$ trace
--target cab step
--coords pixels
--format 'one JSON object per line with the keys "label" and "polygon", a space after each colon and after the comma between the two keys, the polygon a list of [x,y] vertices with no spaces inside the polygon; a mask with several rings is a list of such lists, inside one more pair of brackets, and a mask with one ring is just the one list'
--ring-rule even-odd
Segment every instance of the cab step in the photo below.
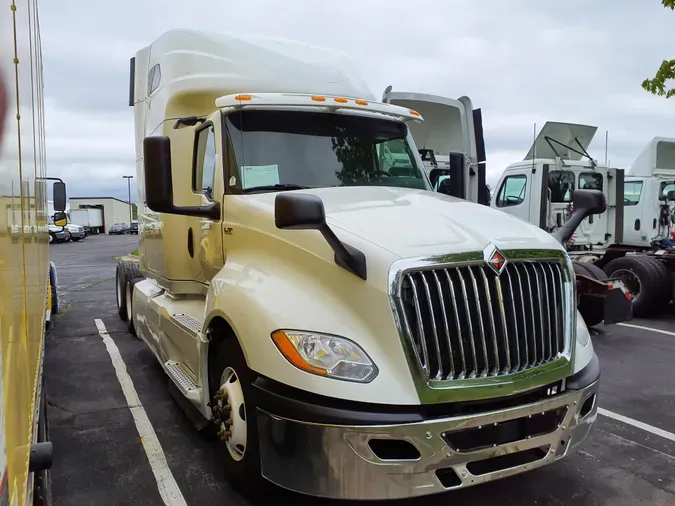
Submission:
{"label": "cab step", "polygon": [[171,395],[190,420],[199,431],[209,425],[209,421],[204,417],[196,405],[200,403],[202,390],[199,386],[193,374],[190,370],[184,363],[172,361],[168,361],[164,363],[164,368],[169,378],[169,391]]}
{"label": "cab step", "polygon": [[184,363],[171,361],[167,361],[164,366],[165,369],[168,375],[176,385],[183,395],[187,397],[192,397],[192,394],[198,393],[199,387],[193,374]]}
{"label": "cab step", "polygon": [[176,385],[174,381],[169,380],[168,385],[169,393],[190,421],[199,432],[210,426],[210,421],[205,418],[202,414],[182,393]]}
{"label": "cab step", "polygon": [[175,323],[179,325],[192,334],[196,335],[201,331],[202,327],[202,322],[197,319],[189,314],[181,313],[171,314],[171,320]]}

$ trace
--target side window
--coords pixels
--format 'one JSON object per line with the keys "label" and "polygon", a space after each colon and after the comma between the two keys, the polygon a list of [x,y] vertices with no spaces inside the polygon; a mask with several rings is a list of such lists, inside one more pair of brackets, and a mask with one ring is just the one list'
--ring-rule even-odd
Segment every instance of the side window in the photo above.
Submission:
{"label": "side window", "polygon": [[581,173],[579,176],[579,189],[586,189],[603,191],[603,175],[598,173],[587,172],[589,173]]}
{"label": "side window", "polygon": [[659,195],[660,195],[660,199],[664,199],[668,196],[668,192],[675,190],[675,182],[671,181],[667,181],[669,182],[665,182],[661,183]]}
{"label": "side window", "polygon": [[527,180],[527,176],[523,175],[514,175],[512,176],[507,176],[502,185],[499,191],[496,203],[497,207],[501,207],[516,206],[520,204],[525,200]]}
{"label": "side window", "polygon": [[418,172],[415,168],[412,157],[407,148],[403,139],[389,139],[376,145],[379,166],[377,170],[389,173],[393,176],[402,176],[415,177]]}
{"label": "side window", "polygon": [[624,187],[624,206],[630,206],[636,205],[639,203],[642,189],[643,185],[643,181],[634,181],[630,182],[625,182]]}
{"label": "side window", "polygon": [[161,78],[161,69],[159,64],[156,64],[150,69],[147,82],[148,84],[148,96],[158,88]]}
{"label": "side window", "polygon": [[215,135],[212,125],[201,130],[197,133],[197,137],[195,145],[195,153],[193,173],[193,191],[204,194],[209,200],[214,200],[213,190],[215,178]]}
{"label": "side window", "polygon": [[549,181],[548,185],[551,192],[551,202],[556,203],[564,203],[571,202],[571,195],[575,188],[575,174],[570,171],[551,171],[549,174]]}

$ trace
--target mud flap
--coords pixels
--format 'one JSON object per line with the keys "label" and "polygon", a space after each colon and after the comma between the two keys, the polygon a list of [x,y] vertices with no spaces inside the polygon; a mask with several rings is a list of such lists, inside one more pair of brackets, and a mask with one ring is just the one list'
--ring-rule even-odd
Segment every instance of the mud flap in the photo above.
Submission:
{"label": "mud flap", "polygon": [[[583,316],[584,311],[581,307],[588,308],[597,307],[597,303],[598,299],[603,299],[603,321],[605,325],[633,320],[632,301],[629,290],[625,286],[622,281],[613,279],[605,281],[599,281],[583,275],[576,276],[578,302],[577,303]],[[594,311],[599,311],[599,307]]]}
{"label": "mud flap", "polygon": [[626,295],[621,288],[617,288],[609,289],[605,295],[604,310],[604,323],[609,324],[629,321],[633,319],[632,302]]}

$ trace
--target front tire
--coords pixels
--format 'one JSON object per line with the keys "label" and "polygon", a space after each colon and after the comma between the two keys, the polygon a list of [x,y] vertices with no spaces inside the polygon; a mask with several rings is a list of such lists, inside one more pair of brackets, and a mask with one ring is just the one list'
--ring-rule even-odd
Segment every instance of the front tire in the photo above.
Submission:
{"label": "front tire", "polygon": [[126,283],[125,294],[126,303],[127,321],[127,329],[130,334],[138,338],[135,328],[134,320],[133,303],[133,294],[134,286],[139,282],[145,279],[141,277],[137,277]]}
{"label": "front tire", "polygon": [[[35,473],[33,489],[33,506],[49,506],[53,504],[52,499],[51,484],[51,469],[44,469]],[[50,442],[49,424],[47,416],[47,403],[46,382],[43,374],[42,383],[42,390],[39,409],[38,434],[38,442]]]}
{"label": "front tire", "polygon": [[55,265],[53,262],[50,262],[49,271],[49,281],[51,289],[51,314],[55,315],[59,313],[59,302],[58,287],[58,283]]}
{"label": "front tire", "polygon": [[263,481],[261,473],[257,421],[257,408],[251,385],[256,376],[247,366],[243,352],[235,336],[230,334],[224,340],[217,350],[216,355],[209,367],[209,382],[212,410],[223,457],[226,478],[231,485],[241,491],[250,492],[259,491]]}
{"label": "front tire", "polygon": [[116,302],[117,300],[118,313],[121,319],[126,322],[128,319],[127,305],[125,296],[127,283],[137,277],[142,277],[138,263],[127,260],[119,260],[116,269]]}

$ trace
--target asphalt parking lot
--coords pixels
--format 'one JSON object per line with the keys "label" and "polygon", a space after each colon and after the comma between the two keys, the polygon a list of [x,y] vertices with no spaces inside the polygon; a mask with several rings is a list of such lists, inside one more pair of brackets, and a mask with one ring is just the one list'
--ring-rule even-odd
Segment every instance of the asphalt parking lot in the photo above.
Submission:
{"label": "asphalt parking lot", "polygon": [[[79,242],[53,245],[50,250],[57,266],[62,310],[47,340],[45,363],[51,437],[56,451],[51,483],[54,503],[61,506],[154,505],[230,505],[313,504],[317,501],[272,488],[261,497],[243,498],[232,490],[225,481],[214,444],[196,431],[167,392],[167,379],[158,363],[142,342],[129,334],[115,311],[115,255],[125,255],[137,248],[137,236],[93,236]],[[593,339],[602,367],[600,407],[604,410],[593,433],[577,453],[563,461],[532,472],[469,489],[421,500],[397,502],[417,506],[445,504],[504,505],[626,505],[675,506],[675,307],[663,318],[629,322],[649,329],[617,325],[599,329]],[[120,353],[167,463],[164,475],[151,467],[133,417],[132,409],[124,395],[109,354],[94,320],[100,318]],[[167,476],[172,475],[180,492],[167,492]]]}

